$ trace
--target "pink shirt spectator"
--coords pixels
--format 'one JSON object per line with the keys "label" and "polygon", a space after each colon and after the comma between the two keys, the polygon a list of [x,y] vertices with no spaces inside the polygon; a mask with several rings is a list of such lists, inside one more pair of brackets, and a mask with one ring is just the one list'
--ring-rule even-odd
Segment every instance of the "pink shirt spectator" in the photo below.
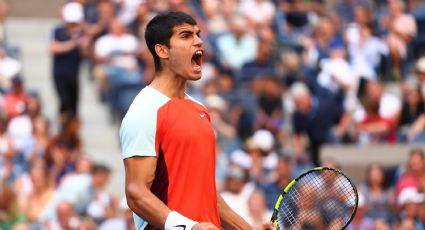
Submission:
{"label": "pink shirt spectator", "polygon": [[393,47],[396,47],[401,57],[406,57],[407,51],[407,41],[402,38],[399,34],[406,35],[412,37],[416,36],[417,30],[417,26],[415,20],[413,16],[408,14],[404,14],[399,16],[390,22],[390,30],[388,36],[388,44]]}

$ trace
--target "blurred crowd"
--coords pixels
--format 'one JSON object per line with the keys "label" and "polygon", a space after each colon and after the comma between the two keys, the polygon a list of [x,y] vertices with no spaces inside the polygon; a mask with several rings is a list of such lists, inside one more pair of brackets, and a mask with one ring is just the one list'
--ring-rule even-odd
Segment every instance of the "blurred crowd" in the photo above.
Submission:
{"label": "blurred crowd", "polygon": [[[217,139],[217,187],[228,204],[253,225],[269,220],[275,202],[283,187],[302,171],[318,165],[341,167],[335,160],[320,158],[320,149],[325,144],[351,144],[364,145],[425,142],[425,55],[425,2],[418,0],[190,0],[65,0],[60,11],[61,21],[51,32],[48,50],[52,58],[52,81],[58,97],[58,124],[54,125],[43,115],[39,95],[25,88],[19,57],[8,44],[14,38],[7,36],[5,29],[7,5],[5,0],[0,0],[0,203],[0,229],[133,229],[132,215],[125,201],[104,190],[112,171],[107,166],[93,162],[83,150],[78,112],[80,73],[82,68],[97,87],[95,94],[110,110],[111,121],[119,123],[136,94],[154,77],[154,63],[144,41],[144,27],[149,20],[159,13],[173,10],[187,12],[198,21],[204,46],[202,79],[188,84],[189,93],[208,108]],[[412,149],[408,161],[391,168],[372,163],[368,167],[364,181],[358,181],[360,210],[348,229],[425,229],[425,158],[423,149]]]}

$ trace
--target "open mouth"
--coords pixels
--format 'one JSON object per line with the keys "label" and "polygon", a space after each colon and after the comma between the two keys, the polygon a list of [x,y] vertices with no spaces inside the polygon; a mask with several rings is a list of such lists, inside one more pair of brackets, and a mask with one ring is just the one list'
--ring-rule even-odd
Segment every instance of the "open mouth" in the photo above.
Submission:
{"label": "open mouth", "polygon": [[193,54],[192,58],[191,63],[192,61],[192,65],[195,71],[201,71],[202,59],[203,54],[203,50],[198,50]]}

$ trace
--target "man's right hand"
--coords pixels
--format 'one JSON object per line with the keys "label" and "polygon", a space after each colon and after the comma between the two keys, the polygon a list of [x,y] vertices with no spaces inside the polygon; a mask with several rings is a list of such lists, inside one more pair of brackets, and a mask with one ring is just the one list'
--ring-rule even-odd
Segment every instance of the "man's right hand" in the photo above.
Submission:
{"label": "man's right hand", "polygon": [[218,230],[218,228],[211,223],[199,223],[195,224],[192,228],[192,230]]}

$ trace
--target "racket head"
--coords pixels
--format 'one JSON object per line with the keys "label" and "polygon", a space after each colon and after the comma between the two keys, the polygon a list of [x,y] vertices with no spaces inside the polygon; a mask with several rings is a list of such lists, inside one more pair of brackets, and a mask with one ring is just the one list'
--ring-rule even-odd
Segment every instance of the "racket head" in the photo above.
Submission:
{"label": "racket head", "polygon": [[274,225],[276,229],[323,229],[336,230],[345,229],[353,219],[357,210],[358,202],[358,194],[355,186],[351,179],[338,169],[327,167],[317,167],[302,174],[288,184],[283,191],[277,200],[271,221]]}

